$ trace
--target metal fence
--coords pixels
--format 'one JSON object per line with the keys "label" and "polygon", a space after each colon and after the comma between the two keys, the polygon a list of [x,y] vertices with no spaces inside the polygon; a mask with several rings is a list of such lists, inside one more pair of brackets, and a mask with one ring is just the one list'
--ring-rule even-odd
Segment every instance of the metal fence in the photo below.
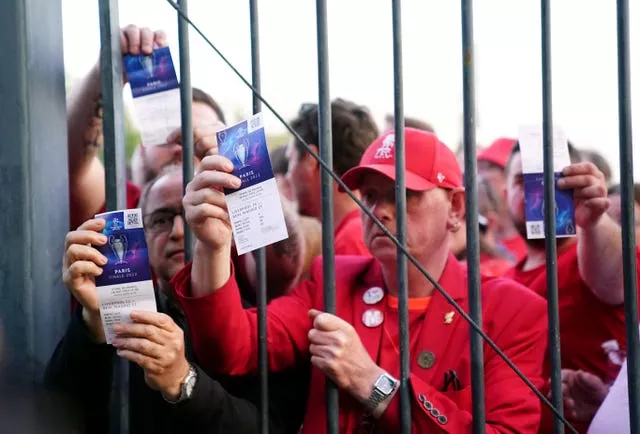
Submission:
{"label": "metal fence", "polygon": [[[401,384],[400,388],[401,432],[411,433],[409,374],[408,298],[406,274],[410,262],[424,274],[470,325],[473,414],[473,433],[483,433],[485,428],[483,346],[484,342],[510,365],[555,414],[554,432],[559,433],[567,429],[575,432],[563,416],[561,390],[556,235],[554,213],[554,187],[552,133],[553,120],[551,99],[552,91],[550,53],[550,1],[540,0],[542,38],[542,90],[545,192],[545,235],[548,240],[546,254],[552,401],[548,401],[516,368],[482,330],[480,287],[478,211],[476,180],[475,105],[472,0],[461,0],[464,118],[464,141],[469,283],[469,312],[464,312],[406,250],[406,215],[401,21],[401,0],[391,0],[389,4],[393,28],[393,51],[394,83],[394,110],[395,122],[397,235],[395,239],[356,198],[351,196],[396,244],[398,249],[398,269]],[[250,0],[250,18],[252,75],[251,80],[244,78],[193,23],[188,16],[187,0],[167,1],[175,10],[179,26],[179,49],[181,72],[181,95],[184,186],[190,181],[193,174],[193,152],[191,116],[191,89],[189,63],[189,27],[197,32],[253,92],[253,112],[259,112],[264,107],[272,112],[322,166],[322,241],[325,311],[335,313],[334,237],[331,183],[338,182],[349,192],[332,170],[331,121],[326,0],[316,0],[320,156],[315,154],[303,140],[260,94],[260,60],[257,0]],[[628,0],[617,0],[619,131],[625,308],[631,433],[640,434],[640,399],[637,291],[636,284],[630,88]],[[121,60],[117,0],[100,0],[101,65],[104,108],[104,136],[108,210],[125,208],[125,166]],[[268,432],[266,316],[266,270],[264,250],[257,253],[259,277],[258,303],[259,321],[259,370],[261,381],[260,432]],[[115,366],[111,430],[115,433],[128,433],[128,364],[121,362]],[[330,381],[327,385],[327,433],[338,433],[338,390]],[[12,136],[25,150],[33,148],[32,138],[23,130]],[[35,3],[30,0],[13,0],[18,22],[26,22],[23,4]],[[187,258],[191,258],[192,236],[186,228],[185,243]],[[5,167],[6,146],[2,145],[0,167]],[[22,28],[18,25],[7,29],[23,37]],[[16,131],[13,126],[0,123],[3,131]],[[33,328],[27,334],[32,345],[35,339]],[[8,232],[7,225],[0,224],[0,233]],[[24,97],[17,106],[29,107]],[[25,44],[19,41],[15,43],[26,53]],[[30,174],[23,178],[23,184],[29,184]],[[15,319],[3,310],[2,314],[9,320]],[[16,81],[20,74],[29,75],[17,68]],[[33,348],[25,348],[25,354],[33,354]]]}

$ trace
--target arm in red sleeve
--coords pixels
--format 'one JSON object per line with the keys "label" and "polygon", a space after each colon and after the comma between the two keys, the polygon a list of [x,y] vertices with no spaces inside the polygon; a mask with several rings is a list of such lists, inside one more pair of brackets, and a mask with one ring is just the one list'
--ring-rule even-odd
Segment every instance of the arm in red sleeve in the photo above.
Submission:
{"label": "arm in red sleeve", "polygon": [[[195,351],[202,366],[215,371],[236,375],[251,373],[257,370],[258,347],[257,316],[255,309],[243,309],[233,266],[230,278],[225,285],[211,294],[200,298],[191,298],[190,277],[192,264],[188,264],[171,281],[180,303],[187,317]],[[316,286],[315,282],[307,281],[295,288],[290,295],[283,296],[271,302],[267,308],[267,333],[270,370],[278,371],[295,364],[298,359],[307,357],[309,344],[307,335],[311,325],[307,312],[312,306],[311,295]]]}
{"label": "arm in red sleeve", "polygon": [[[538,398],[492,349],[484,345],[484,356],[486,433],[536,433],[540,420],[540,403]],[[500,323],[501,327],[488,332],[502,350],[537,387],[541,385],[542,365],[547,339],[546,303],[539,297],[527,299],[527,307],[517,311],[512,308],[502,310],[499,303],[493,313],[500,316],[499,321],[486,317],[487,330]],[[411,373],[410,380],[412,399],[412,432],[449,433],[470,433],[472,429],[472,402],[470,385],[458,391],[450,390],[444,392],[423,381],[418,375]],[[379,420],[387,432],[396,432],[400,426],[399,398],[397,393]]]}

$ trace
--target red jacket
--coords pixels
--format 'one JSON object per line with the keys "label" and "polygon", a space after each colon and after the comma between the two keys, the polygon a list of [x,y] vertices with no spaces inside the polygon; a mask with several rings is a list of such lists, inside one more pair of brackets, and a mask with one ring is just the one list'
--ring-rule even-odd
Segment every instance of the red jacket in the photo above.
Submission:
{"label": "red jacket", "polygon": [[[453,310],[443,296],[435,292],[426,311],[418,342],[420,352],[430,350],[436,358],[432,367],[424,368],[419,365],[417,354],[411,354],[412,432],[470,433],[472,424],[470,375],[469,326],[460,315],[454,314],[449,324],[445,319]],[[255,310],[243,310],[234,276],[214,294],[198,299],[190,298],[190,264],[174,277],[173,283],[189,322],[194,348],[203,367],[237,375],[257,370],[257,315]],[[484,279],[482,287],[483,329],[536,386],[541,386],[542,364],[547,342],[546,301],[510,279]],[[320,259],[312,264],[310,280],[302,283],[288,295],[274,300],[268,305],[267,328],[270,369],[277,371],[309,357],[307,334],[312,325],[307,313],[310,308],[322,309],[322,263]],[[540,418],[540,403],[537,397],[488,346],[484,344],[484,356],[487,433],[536,433]],[[384,287],[380,264],[373,258],[336,257],[336,288],[337,314],[353,325],[373,360],[377,360],[383,327],[367,328],[361,320],[364,310],[373,307],[363,302],[363,293],[372,286]],[[303,433],[325,433],[325,376],[320,370],[313,368]],[[439,284],[468,312],[466,275],[455,257],[450,256]],[[363,415],[363,407],[346,393],[340,392],[340,433],[354,433]],[[399,398],[397,394],[381,417],[380,424],[385,432],[397,432],[399,428]],[[453,369],[459,378],[460,388],[443,391],[445,373]],[[397,362],[394,366],[381,366],[397,378],[399,374]]]}

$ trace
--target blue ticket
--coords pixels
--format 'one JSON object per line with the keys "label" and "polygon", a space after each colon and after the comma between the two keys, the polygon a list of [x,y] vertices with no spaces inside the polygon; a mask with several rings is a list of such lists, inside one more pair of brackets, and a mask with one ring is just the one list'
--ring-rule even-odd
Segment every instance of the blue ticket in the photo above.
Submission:
{"label": "blue ticket", "polygon": [[125,69],[132,93],[136,119],[140,127],[143,144],[147,146],[161,145],[166,143],[167,136],[181,125],[180,100],[179,84],[169,47],[156,48],[150,55],[125,55],[124,60]]}
{"label": "blue ticket", "polygon": [[[542,129],[540,125],[521,127],[518,138],[520,147],[523,169],[523,180],[525,196],[525,214],[527,234],[527,239],[538,239],[545,238],[544,219],[544,199],[543,146]],[[558,189],[557,183],[563,169],[571,164],[568,148],[568,142],[562,130],[554,127],[553,136],[553,149],[555,189],[555,203],[556,237],[570,237],[576,235],[575,212],[572,190]]]}
{"label": "blue ticket", "polygon": [[141,209],[130,209],[110,212],[96,215],[96,217],[105,220],[106,224],[102,232],[107,238],[107,242],[104,246],[96,247],[109,261],[103,267],[103,273],[95,278],[101,316],[108,344],[113,337],[113,326],[118,323],[125,322],[130,322],[129,313],[134,310],[140,310],[157,311],[156,303],[142,219]]}
{"label": "blue ticket", "polygon": [[233,174],[241,179],[241,187],[236,190],[225,189],[226,200],[238,254],[243,254],[287,238],[288,236],[278,189],[273,172],[266,143],[262,114],[258,113],[249,119],[217,132],[217,140],[220,154],[229,159],[234,165]]}

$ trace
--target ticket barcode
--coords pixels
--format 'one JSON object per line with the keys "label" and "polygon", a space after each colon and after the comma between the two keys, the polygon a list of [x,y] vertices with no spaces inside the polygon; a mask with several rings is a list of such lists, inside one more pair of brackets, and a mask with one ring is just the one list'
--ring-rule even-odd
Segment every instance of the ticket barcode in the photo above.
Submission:
{"label": "ticket barcode", "polygon": [[527,238],[544,238],[544,227],[543,222],[536,221],[538,222],[527,222]]}
{"label": "ticket barcode", "polygon": [[248,121],[248,125],[247,132],[249,133],[258,129],[262,127],[263,126],[262,117],[262,113],[256,113],[255,115],[251,117]]}
{"label": "ticket barcode", "polygon": [[125,210],[125,229],[132,229],[143,228],[142,218],[141,213],[141,209],[134,209],[130,210]]}

